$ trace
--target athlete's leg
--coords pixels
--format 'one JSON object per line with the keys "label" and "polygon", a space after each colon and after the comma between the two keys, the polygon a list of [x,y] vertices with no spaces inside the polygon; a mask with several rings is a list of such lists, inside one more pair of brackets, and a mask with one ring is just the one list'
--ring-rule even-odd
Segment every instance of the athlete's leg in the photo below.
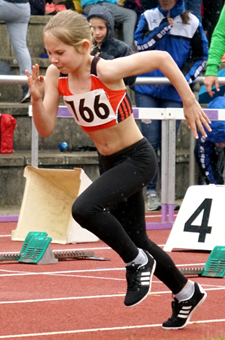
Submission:
{"label": "athlete's leg", "polygon": [[170,256],[157,245],[148,238],[146,231],[146,224],[144,212],[145,208],[144,200],[142,190],[133,195],[125,202],[120,203],[117,209],[113,209],[112,213],[121,223],[129,236],[133,241],[137,247],[146,250],[153,256],[156,261],[156,268],[154,274],[171,290],[174,295],[181,291],[187,282],[187,278],[183,275],[175,265]]}
{"label": "athlete's leg", "polygon": [[[110,209],[116,209],[119,204],[141,190],[155,174],[156,168],[156,159],[155,154],[145,139],[131,147],[116,154],[116,156],[102,156],[104,163],[104,171],[107,170],[78,197],[74,203],[72,210],[72,214],[75,220],[83,227],[91,231],[118,253],[126,264],[132,261],[137,255],[138,251],[136,246],[115,216],[111,214]],[[138,152],[136,152],[136,146],[137,144]]]}

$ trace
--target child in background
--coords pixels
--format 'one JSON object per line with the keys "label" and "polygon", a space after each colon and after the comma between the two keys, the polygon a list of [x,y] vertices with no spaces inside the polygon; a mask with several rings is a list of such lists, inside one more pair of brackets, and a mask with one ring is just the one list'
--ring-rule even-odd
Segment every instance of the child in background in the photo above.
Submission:
{"label": "child in background", "polygon": [[[114,37],[114,19],[110,10],[108,7],[101,5],[97,5],[92,7],[87,18],[91,25],[93,29],[94,33],[94,47],[91,53],[92,56],[100,57],[104,59],[112,59],[129,55],[133,53],[130,47],[124,42],[115,38]],[[135,83],[136,76],[131,76],[133,77],[128,77],[124,79],[125,84],[130,86]]]}
{"label": "child in background", "polygon": [[119,0],[80,0],[83,9],[83,13],[88,16],[90,11],[92,7],[98,4],[103,5],[111,10],[112,13],[116,24],[122,25],[123,37],[122,41],[123,40],[128,46],[132,47],[134,43],[134,32],[137,20],[137,15],[135,11],[131,9],[123,7],[123,1]]}

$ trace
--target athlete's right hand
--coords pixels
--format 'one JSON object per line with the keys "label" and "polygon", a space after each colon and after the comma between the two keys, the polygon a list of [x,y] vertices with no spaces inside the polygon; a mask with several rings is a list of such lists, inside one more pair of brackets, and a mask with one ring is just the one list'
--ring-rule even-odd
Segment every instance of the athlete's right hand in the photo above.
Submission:
{"label": "athlete's right hand", "polygon": [[32,66],[32,74],[31,76],[28,70],[25,71],[28,79],[28,83],[32,100],[38,101],[38,100],[42,99],[42,97],[44,93],[45,84],[44,83],[44,77],[40,75],[39,74],[39,66],[40,65],[36,64]]}

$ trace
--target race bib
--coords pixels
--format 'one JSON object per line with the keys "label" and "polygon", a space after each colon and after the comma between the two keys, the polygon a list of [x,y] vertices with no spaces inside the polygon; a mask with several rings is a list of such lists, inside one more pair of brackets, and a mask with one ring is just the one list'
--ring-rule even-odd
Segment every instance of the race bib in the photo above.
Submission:
{"label": "race bib", "polygon": [[116,119],[115,113],[103,89],[98,89],[93,91],[85,93],[77,94],[69,96],[64,96],[63,98],[66,105],[78,124],[82,126],[98,126],[109,122]]}

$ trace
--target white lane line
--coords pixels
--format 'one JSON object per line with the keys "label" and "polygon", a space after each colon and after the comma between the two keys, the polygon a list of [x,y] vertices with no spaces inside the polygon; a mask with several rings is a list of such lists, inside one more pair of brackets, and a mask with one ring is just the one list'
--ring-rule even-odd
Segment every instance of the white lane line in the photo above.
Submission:
{"label": "white lane line", "polygon": [[11,301],[0,301],[0,305],[4,304],[13,304],[30,303],[38,303],[42,302],[59,301],[77,300],[92,299],[107,298],[118,297],[122,297],[126,295],[124,294],[120,293],[122,294],[103,295],[90,296],[74,297],[55,298],[47,299],[41,299],[29,300]]}
{"label": "white lane line", "polygon": [[[55,249],[51,249],[53,250],[53,254],[55,252],[68,252],[75,251],[86,250],[90,251],[99,250],[112,250],[112,248],[104,246],[105,247],[99,247],[79,248],[71,248]],[[14,252],[13,250],[9,252],[7,251],[0,252],[0,255],[9,254],[18,254],[21,252],[17,250],[15,251]],[[166,244],[160,244],[157,246],[162,247],[166,246],[164,245]],[[0,236],[0,237],[4,237],[2,236]],[[51,244],[52,246],[54,245],[52,244]]]}
{"label": "white lane line", "polygon": [[224,286],[223,285],[209,284],[204,283],[204,287],[215,287],[219,289],[220,288],[224,288]]}
{"label": "white lane line", "polygon": [[[122,293],[118,294],[98,295],[87,296],[67,297],[59,298],[61,297],[53,298],[40,299],[28,300],[21,300],[15,301],[17,300],[11,301],[0,301],[0,305],[13,304],[33,303],[50,302],[55,301],[59,301],[78,300],[93,299],[108,298],[121,297],[125,296],[125,293]],[[151,292],[147,295],[154,295],[152,296],[166,294],[171,294],[171,291],[167,290],[169,291],[157,291]],[[208,291],[212,291],[225,290],[225,287],[221,287],[215,288],[216,287],[212,288],[208,288],[204,290]]]}
{"label": "white lane line", "polygon": [[[25,275],[23,276],[36,275],[54,275],[79,273],[101,272],[112,271],[125,271],[125,270],[124,266],[123,268],[99,268],[95,269],[77,270],[62,271],[50,272],[32,272],[18,271],[4,270],[0,269],[0,277],[14,276],[18,276]],[[6,273],[1,274],[1,272],[8,272],[11,274],[4,274]]]}
{"label": "white lane line", "polygon": [[88,275],[75,275],[77,274],[72,275],[64,274],[66,275],[58,274],[55,276],[60,277],[71,277],[80,278],[97,279],[105,280],[118,281],[126,281],[126,279],[125,278],[121,278],[105,277],[92,276]]}
{"label": "white lane line", "polygon": [[[116,327],[100,328],[86,329],[74,330],[66,331],[54,332],[36,333],[24,334],[12,335],[0,336],[0,339],[23,338],[30,337],[46,336],[55,335],[73,334],[84,333],[100,332],[99,331],[103,332],[106,331],[127,330],[137,329],[148,328],[155,328],[163,326],[160,324],[153,324],[151,325],[137,325]],[[225,319],[211,319],[209,320],[193,321],[188,324],[201,324],[225,322]]]}
{"label": "white lane line", "polygon": [[[64,274],[83,273],[97,272],[114,271],[125,271],[125,269],[124,267],[118,268],[105,268],[101,267],[101,268],[90,269],[78,270],[61,271],[41,272],[32,272],[20,271],[16,271],[10,270],[0,269],[0,277],[11,276],[26,275],[24,276],[31,275],[51,275]],[[206,263],[197,263],[193,264],[180,264],[176,266],[179,267],[184,267],[189,266],[194,267],[198,266],[202,266]],[[5,273],[9,273],[10,274],[5,274]]]}
{"label": "white lane line", "polygon": [[[125,267],[112,268],[102,267],[97,267],[99,268],[91,269],[73,270],[66,271],[62,271],[40,272],[32,272],[20,271],[16,271],[10,270],[0,269],[0,272],[7,272],[21,274],[38,274],[42,275],[47,274],[53,274],[68,273],[72,273],[93,272],[112,271],[124,271],[125,269]],[[203,263],[198,263],[194,264],[181,264],[177,265],[177,267],[194,266],[200,266],[205,264]]]}

